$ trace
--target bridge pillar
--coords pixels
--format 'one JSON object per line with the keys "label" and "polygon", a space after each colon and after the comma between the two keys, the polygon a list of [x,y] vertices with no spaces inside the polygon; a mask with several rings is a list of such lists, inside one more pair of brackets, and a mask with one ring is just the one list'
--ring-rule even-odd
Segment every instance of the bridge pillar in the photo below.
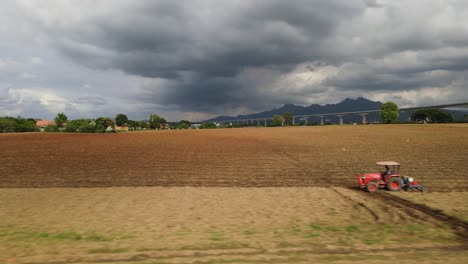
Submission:
{"label": "bridge pillar", "polygon": [[362,117],[362,124],[366,124],[367,123],[366,116],[369,114],[360,114]]}
{"label": "bridge pillar", "polygon": [[343,125],[343,115],[337,115],[339,118],[339,124],[342,125]]}
{"label": "bridge pillar", "polygon": [[324,116],[319,116],[320,118],[320,125],[322,125],[323,127],[324,123]]}

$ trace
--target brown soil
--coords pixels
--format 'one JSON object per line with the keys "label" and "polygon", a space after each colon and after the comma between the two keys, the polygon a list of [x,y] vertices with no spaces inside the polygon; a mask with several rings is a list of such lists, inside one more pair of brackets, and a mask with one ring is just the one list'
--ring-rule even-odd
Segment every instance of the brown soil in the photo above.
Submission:
{"label": "brown soil", "polygon": [[0,187],[90,187],[113,186],[211,186],[244,187],[314,186],[355,186],[354,173],[376,171],[374,163],[379,160],[396,160],[402,162],[402,174],[412,176],[432,190],[443,191],[468,190],[468,181],[466,174],[468,139],[468,126],[405,125],[385,126],[348,126],[269,128],[145,132],[137,133],[97,134],[60,134],[54,133],[12,134],[0,135],[0,159],[3,163],[0,167]]}
{"label": "brown soil", "polygon": [[[346,126],[137,132],[112,134],[70,134],[54,133],[0,134],[0,220],[0,263],[269,263],[361,263],[412,263],[416,262],[439,263],[463,263],[468,261],[466,212],[468,181],[465,174],[468,144],[468,126],[416,125],[370,126]],[[385,190],[370,194],[357,189],[354,174],[376,170],[374,163],[379,160],[394,160],[402,162],[402,174],[413,176],[431,190],[427,193],[405,192],[388,194]]]}
{"label": "brown soil", "polygon": [[447,215],[452,216],[465,222],[468,223],[468,192],[428,192],[424,193],[406,192],[391,193],[398,197],[409,201],[415,204],[421,204],[426,205]]}
{"label": "brown soil", "polygon": [[458,260],[462,259],[457,252],[466,252],[465,245],[447,223],[429,214],[403,206],[399,207],[372,194],[338,187],[330,188],[313,187],[301,188],[270,188],[118,187],[108,188],[67,188],[3,189],[0,193],[0,250],[0,259],[9,259],[15,263],[44,263],[143,262],[153,260],[149,263],[191,263],[195,261],[227,260],[238,260],[234,263],[252,262],[301,262],[298,260],[316,259],[320,262],[327,262],[327,256],[334,256],[330,260],[367,256],[365,259],[380,261],[382,257],[393,257],[406,253],[427,252],[418,257],[425,261],[428,251],[455,251]]}

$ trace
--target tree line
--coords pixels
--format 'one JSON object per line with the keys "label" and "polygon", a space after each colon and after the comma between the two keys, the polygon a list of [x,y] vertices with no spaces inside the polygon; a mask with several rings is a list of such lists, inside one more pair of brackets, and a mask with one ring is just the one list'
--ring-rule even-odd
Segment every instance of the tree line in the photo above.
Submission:
{"label": "tree line", "polygon": [[[182,120],[177,123],[169,124],[165,118],[157,114],[151,114],[147,120],[131,120],[124,114],[117,114],[114,119],[107,117],[99,117],[95,119],[78,119],[70,120],[65,113],[58,113],[56,117],[53,120],[56,124],[49,124],[42,128],[44,132],[62,132],[97,133],[113,133],[117,131],[117,129],[134,131],[137,130],[141,130],[172,129],[187,129],[191,128],[192,124],[189,120]],[[27,132],[40,132],[40,127],[36,126],[37,119],[17,117],[0,117],[0,133]],[[203,126],[200,128],[211,128],[209,126]]]}
{"label": "tree line", "polygon": [[47,132],[56,132],[60,131],[67,132],[94,133],[111,133],[116,132],[116,127],[127,128],[130,130],[155,129],[159,129],[165,126],[167,123],[166,119],[156,114],[151,114],[148,120],[131,120],[124,114],[117,114],[114,120],[107,117],[100,117],[96,119],[84,119],[68,120],[67,116],[63,113],[59,113],[54,119],[56,126],[47,126],[45,130]]}
{"label": "tree line", "polygon": [[[56,125],[49,125],[44,128],[44,132],[69,132],[92,133],[97,133],[116,132],[115,127],[125,127],[129,130],[160,129],[170,128],[173,129],[187,129],[191,128],[191,122],[187,120],[182,120],[177,123],[173,123],[169,126],[166,119],[156,114],[151,114],[147,120],[131,120],[124,114],[119,114],[113,119],[106,117],[99,117],[95,119],[82,119],[68,120],[68,117],[63,113],[58,113],[54,120]],[[40,130],[36,125],[36,120],[31,118],[13,117],[0,117],[0,133],[19,132],[36,132]],[[454,122],[453,116],[447,111],[440,109],[421,109],[412,113],[410,117],[411,121],[419,123],[445,123]],[[386,102],[381,107],[381,117],[382,123],[387,124],[398,123],[399,112],[398,107],[394,102]],[[287,112],[282,115],[274,115],[268,126],[274,127],[281,126],[293,126],[293,113]],[[256,126],[256,124],[240,124],[235,122],[228,124],[217,124],[212,122],[202,124],[197,128],[204,129],[227,128],[235,128],[243,126]]]}
{"label": "tree line", "polygon": [[17,117],[18,118],[10,117],[0,117],[0,133],[22,132],[35,132],[40,130],[36,127],[36,119]]}

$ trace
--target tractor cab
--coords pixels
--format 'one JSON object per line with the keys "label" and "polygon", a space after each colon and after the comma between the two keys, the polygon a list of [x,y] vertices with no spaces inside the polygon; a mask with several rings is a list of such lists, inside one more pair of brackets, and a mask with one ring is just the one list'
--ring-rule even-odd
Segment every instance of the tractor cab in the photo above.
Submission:
{"label": "tractor cab", "polygon": [[380,188],[386,188],[391,191],[398,191],[402,188],[403,184],[399,170],[400,170],[400,163],[393,161],[380,161],[375,164],[381,167],[380,172],[375,172],[363,174],[356,174],[359,187],[362,188],[366,188],[370,192],[376,191]]}
{"label": "tractor cab", "polygon": [[380,172],[383,178],[384,177],[385,178],[390,175],[397,175],[399,176],[400,165],[398,162],[390,161],[383,161],[379,162],[376,162],[376,165],[380,166]]}

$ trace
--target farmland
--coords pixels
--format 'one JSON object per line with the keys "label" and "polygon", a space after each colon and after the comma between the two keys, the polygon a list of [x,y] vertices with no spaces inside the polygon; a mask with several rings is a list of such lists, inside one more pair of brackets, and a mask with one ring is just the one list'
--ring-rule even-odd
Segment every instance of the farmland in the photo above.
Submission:
{"label": "farmland", "polygon": [[[237,263],[292,262],[296,263],[323,262],[357,263],[364,260],[372,263],[428,261],[436,263],[458,263],[467,261],[468,180],[466,174],[468,139],[468,125],[370,125],[366,126],[342,126],[137,132],[112,134],[87,134],[37,133],[0,135],[0,257],[11,263],[84,263],[103,262],[156,263]],[[432,192],[426,193],[368,194],[355,189],[355,173],[374,171],[376,160],[396,160],[402,162],[402,173],[423,182]]]}

